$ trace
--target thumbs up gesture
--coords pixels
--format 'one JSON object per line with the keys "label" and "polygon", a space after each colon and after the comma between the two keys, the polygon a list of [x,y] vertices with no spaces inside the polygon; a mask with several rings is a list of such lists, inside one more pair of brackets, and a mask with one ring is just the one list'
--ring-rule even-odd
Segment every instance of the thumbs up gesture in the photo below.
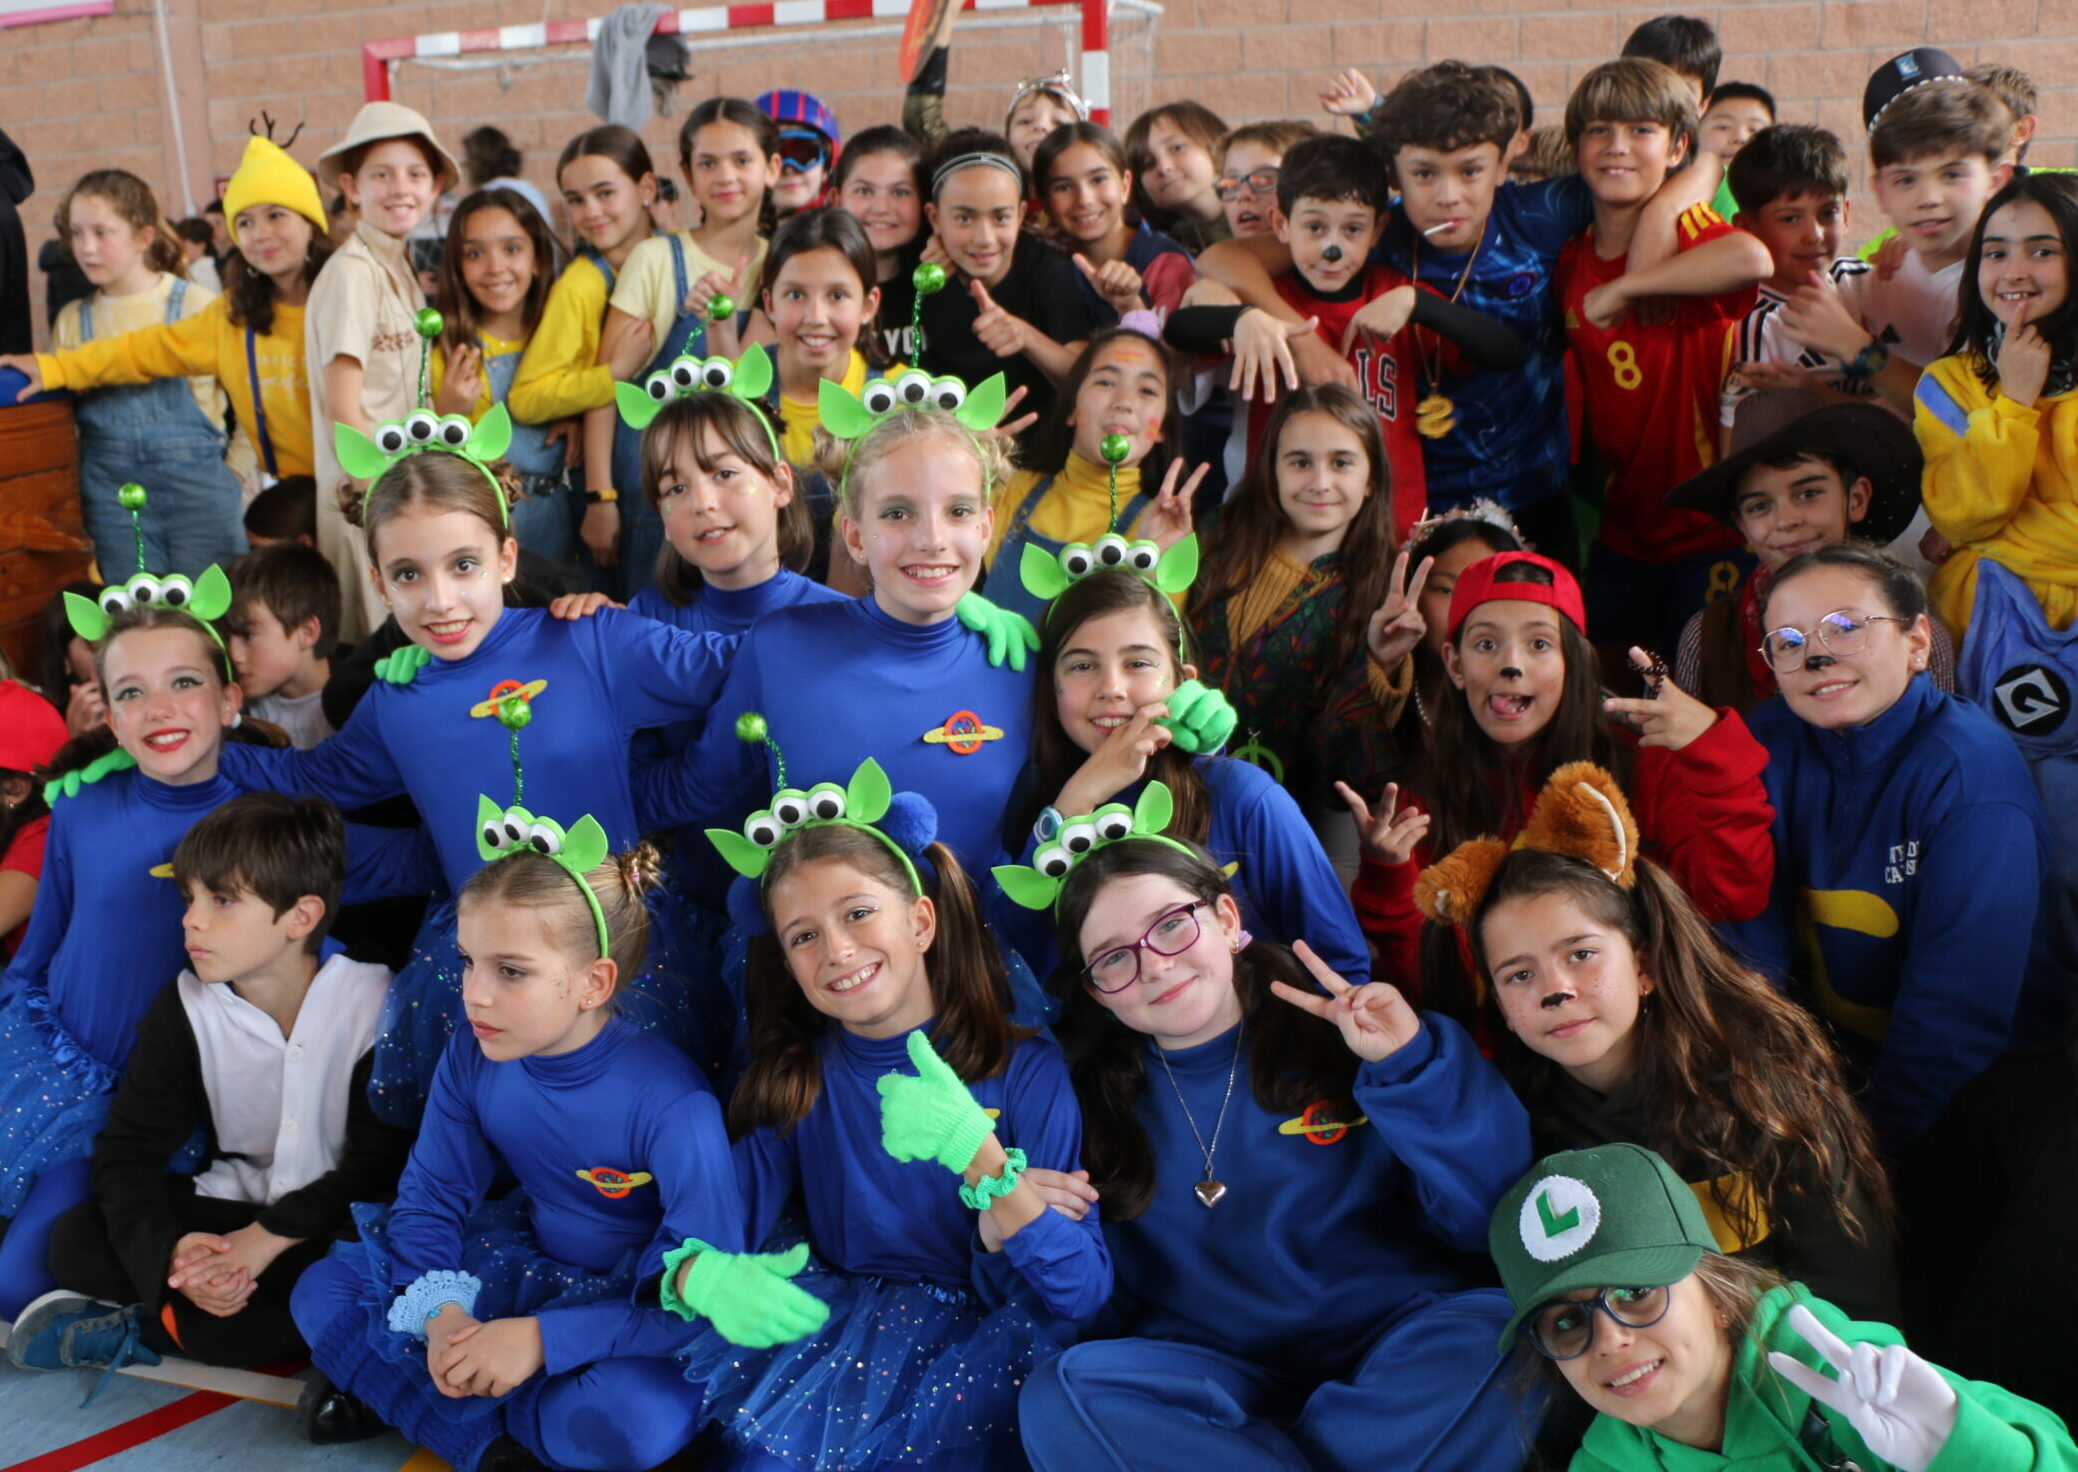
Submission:
{"label": "thumbs up gesture", "polygon": [[1014,357],[1026,351],[1028,326],[1022,319],[1011,314],[993,301],[985,284],[978,280],[971,280],[969,289],[980,311],[973,326],[974,337],[999,357]]}

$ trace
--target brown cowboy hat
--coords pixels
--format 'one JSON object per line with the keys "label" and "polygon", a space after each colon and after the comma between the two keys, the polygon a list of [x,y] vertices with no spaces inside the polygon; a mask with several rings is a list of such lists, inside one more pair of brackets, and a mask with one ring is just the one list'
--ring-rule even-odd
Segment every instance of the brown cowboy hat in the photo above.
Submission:
{"label": "brown cowboy hat", "polygon": [[1798,387],[1758,390],[1737,405],[1730,453],[1709,468],[1672,488],[1666,499],[1669,506],[1702,511],[1730,524],[1734,519],[1734,498],[1740,478],[1750,465],[1801,453],[1822,452],[1844,458],[1869,480],[1872,488],[1867,514],[1853,530],[1858,537],[1883,546],[1907,529],[1920,507],[1923,456],[1910,424],[1875,403],[1839,403]]}

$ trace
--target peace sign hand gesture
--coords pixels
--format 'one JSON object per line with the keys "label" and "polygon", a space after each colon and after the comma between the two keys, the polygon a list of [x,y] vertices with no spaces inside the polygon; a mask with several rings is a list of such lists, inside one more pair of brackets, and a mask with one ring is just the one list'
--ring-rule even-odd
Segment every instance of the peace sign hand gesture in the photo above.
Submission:
{"label": "peace sign hand gesture", "polygon": [[1415,570],[1411,583],[1408,578],[1409,550],[1402,550],[1397,556],[1390,576],[1386,600],[1373,614],[1367,627],[1366,640],[1370,656],[1385,674],[1391,674],[1403,659],[1419,644],[1428,627],[1419,607],[1419,599],[1434,563],[1434,557],[1425,558]]}
{"label": "peace sign hand gesture", "polygon": [[1784,1381],[1844,1416],[1876,1456],[1905,1472],[1927,1472],[1954,1430],[1958,1414],[1958,1394],[1936,1368],[1902,1344],[1879,1346],[1865,1341],[1850,1346],[1828,1329],[1801,1303],[1790,1308],[1786,1321],[1840,1374],[1834,1379],[1777,1350],[1769,1354],[1770,1365]]}
{"label": "peace sign hand gesture", "polygon": [[1648,698],[1610,698],[1604,702],[1604,709],[1626,720],[1641,735],[1640,746],[1681,750],[1712,728],[1719,719],[1715,710],[1701,702],[1664,675],[1664,668],[1641,648],[1633,647],[1629,654],[1634,669],[1658,681]]}
{"label": "peace sign hand gesture", "polygon": [[1346,783],[1338,781],[1334,786],[1350,809],[1357,828],[1361,847],[1373,859],[1388,866],[1397,866],[1412,859],[1431,826],[1430,815],[1413,805],[1397,810],[1398,784],[1388,783],[1384,789],[1376,812]]}
{"label": "peace sign hand gesture", "polygon": [[1328,993],[1326,997],[1273,980],[1272,991],[1279,998],[1337,1026],[1350,1050],[1365,1062],[1381,1062],[1417,1037],[1421,1028],[1420,1018],[1395,986],[1377,981],[1354,987],[1336,973],[1302,940],[1292,946],[1295,954]]}
{"label": "peace sign hand gesture", "polygon": [[1143,511],[1134,529],[1138,535],[1153,541],[1165,552],[1194,531],[1193,497],[1210,468],[1209,462],[1199,465],[1184,481],[1182,460],[1178,456],[1169,464],[1157,497]]}

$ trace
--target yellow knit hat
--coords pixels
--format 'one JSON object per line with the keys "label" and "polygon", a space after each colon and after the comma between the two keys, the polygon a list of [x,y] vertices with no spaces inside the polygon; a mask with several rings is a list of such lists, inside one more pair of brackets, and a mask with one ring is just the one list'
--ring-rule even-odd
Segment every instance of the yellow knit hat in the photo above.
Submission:
{"label": "yellow knit hat", "polygon": [[305,216],[322,232],[329,228],[316,183],[309,171],[268,138],[253,135],[222,199],[226,223],[233,227],[240,212],[260,204],[277,204]]}

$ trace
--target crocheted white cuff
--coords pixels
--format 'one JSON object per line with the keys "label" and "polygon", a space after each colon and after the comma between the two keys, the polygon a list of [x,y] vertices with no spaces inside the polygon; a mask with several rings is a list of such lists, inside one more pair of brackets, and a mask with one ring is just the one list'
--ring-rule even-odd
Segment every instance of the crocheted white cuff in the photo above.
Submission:
{"label": "crocheted white cuff", "polygon": [[424,1341],[426,1323],[445,1306],[452,1304],[472,1313],[482,1282],[468,1272],[440,1270],[425,1273],[409,1285],[390,1307],[387,1323],[393,1332]]}

